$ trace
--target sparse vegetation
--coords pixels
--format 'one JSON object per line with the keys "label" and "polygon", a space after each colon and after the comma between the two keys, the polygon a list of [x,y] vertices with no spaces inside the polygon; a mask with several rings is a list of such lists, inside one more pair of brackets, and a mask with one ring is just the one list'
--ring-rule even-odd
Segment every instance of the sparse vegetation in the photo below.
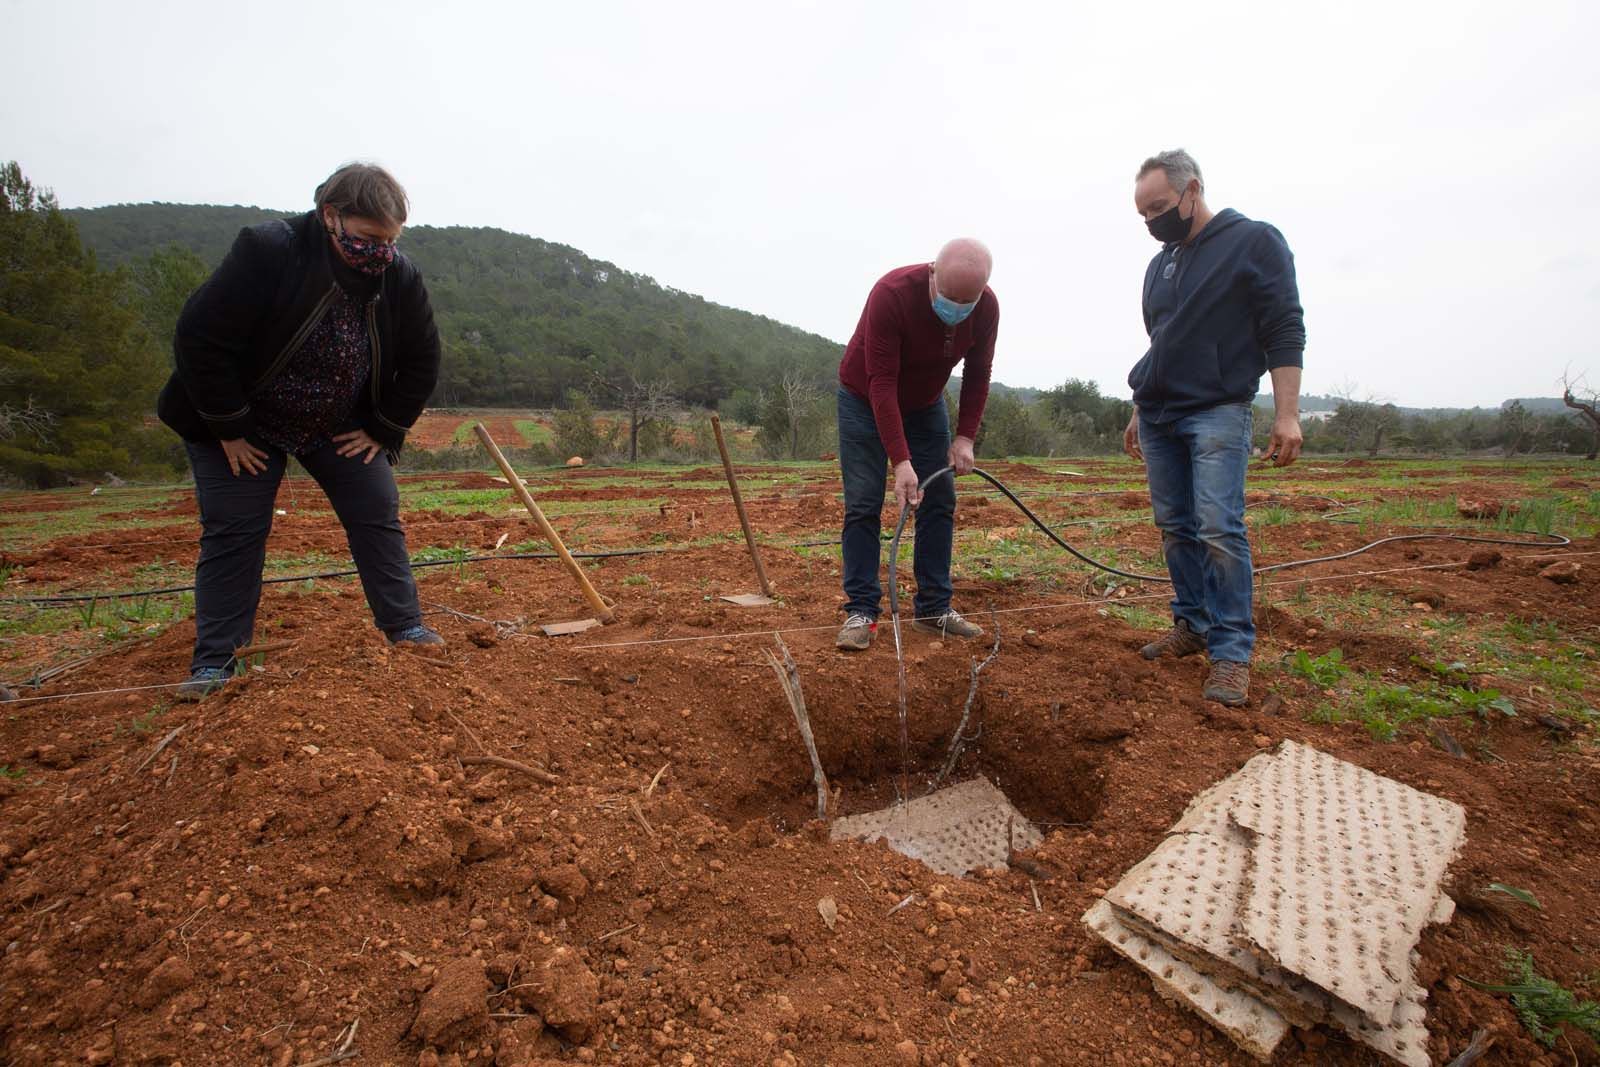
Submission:
{"label": "sparse vegetation", "polygon": [[1519,1019],[1527,1030],[1547,1048],[1554,1048],[1565,1023],[1594,1040],[1600,1043],[1600,1005],[1591,1000],[1579,1000],[1571,991],[1555,981],[1538,973],[1533,956],[1528,952],[1507,948],[1505,967],[1509,982],[1497,985],[1462,979],[1475,988],[1489,992],[1509,995]]}

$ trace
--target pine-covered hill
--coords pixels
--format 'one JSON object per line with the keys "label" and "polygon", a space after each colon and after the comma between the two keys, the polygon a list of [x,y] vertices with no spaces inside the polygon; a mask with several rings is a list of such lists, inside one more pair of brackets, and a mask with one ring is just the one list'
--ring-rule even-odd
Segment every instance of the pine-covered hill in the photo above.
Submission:
{"label": "pine-covered hill", "polygon": [[[781,323],[670,288],[569,247],[493,228],[416,226],[406,229],[400,247],[421,268],[431,293],[446,352],[435,405],[562,406],[570,389],[586,390],[604,404],[630,384],[665,379],[683,402],[714,407],[740,389],[753,392],[776,383],[785,372],[796,368],[822,385],[831,379],[843,350],[837,343]],[[173,243],[193,251],[210,267],[220,261],[240,227],[289,213],[253,207],[151,203],[66,211],[103,266],[131,263]]]}

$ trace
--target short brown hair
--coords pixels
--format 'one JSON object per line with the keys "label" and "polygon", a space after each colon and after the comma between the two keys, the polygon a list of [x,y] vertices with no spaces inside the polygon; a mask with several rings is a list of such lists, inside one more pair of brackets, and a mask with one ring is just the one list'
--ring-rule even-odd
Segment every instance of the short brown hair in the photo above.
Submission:
{"label": "short brown hair", "polygon": [[341,214],[348,214],[397,226],[405,224],[410,204],[405,190],[389,172],[374,163],[352,162],[343,165],[316,188],[315,201],[319,215],[329,206]]}

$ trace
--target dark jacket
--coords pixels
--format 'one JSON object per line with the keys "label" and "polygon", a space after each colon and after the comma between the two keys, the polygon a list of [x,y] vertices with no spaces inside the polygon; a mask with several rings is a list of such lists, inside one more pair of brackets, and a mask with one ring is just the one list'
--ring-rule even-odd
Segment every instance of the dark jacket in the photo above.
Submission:
{"label": "dark jacket", "polygon": [[440,345],[426,288],[417,269],[402,253],[377,281],[357,277],[336,255],[314,211],[295,218],[275,220],[242,229],[219,268],[187,301],[178,321],[174,341],[175,371],[160,394],[156,408],[161,420],[189,441],[256,438],[250,399],[281,372],[324,314],[342,279],[349,287],[365,285],[376,298],[365,305],[372,360],[371,377],[351,417],[390,452],[398,450],[436,385],[440,360]]}
{"label": "dark jacket", "polygon": [[1283,236],[1273,227],[1226,208],[1214,216],[1191,245],[1169,244],[1148,264],[1143,291],[1143,314],[1151,346],[1127,377],[1140,415],[1160,424],[1224,403],[1249,402],[1256,396],[1261,375],[1273,367],[1302,366],[1305,334],[1292,257]]}

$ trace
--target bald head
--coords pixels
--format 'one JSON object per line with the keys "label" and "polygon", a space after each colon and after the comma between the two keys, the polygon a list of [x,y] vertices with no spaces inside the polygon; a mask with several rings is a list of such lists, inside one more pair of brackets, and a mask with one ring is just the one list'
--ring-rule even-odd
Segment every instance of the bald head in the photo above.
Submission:
{"label": "bald head", "polygon": [[992,254],[982,242],[972,238],[957,238],[946,243],[940,250],[934,264],[931,280],[937,293],[958,304],[969,304],[979,299],[987,285],[992,269]]}

